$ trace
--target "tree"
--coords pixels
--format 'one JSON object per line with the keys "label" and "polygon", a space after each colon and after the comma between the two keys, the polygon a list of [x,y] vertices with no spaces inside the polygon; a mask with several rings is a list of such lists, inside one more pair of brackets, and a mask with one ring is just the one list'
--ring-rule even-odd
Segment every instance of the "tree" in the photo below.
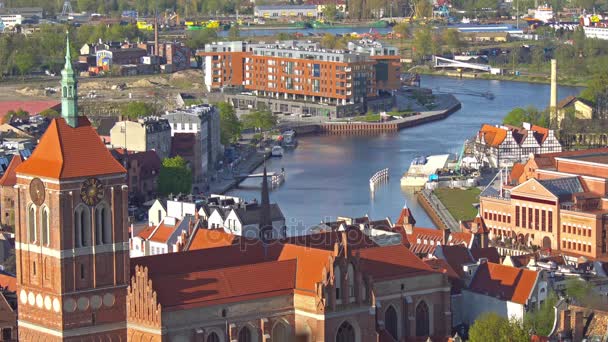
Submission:
{"label": "tree", "polygon": [[32,53],[22,52],[20,52],[15,55],[15,65],[19,71],[19,72],[23,78],[25,74],[29,73],[34,66],[35,65],[35,61],[34,57]]}
{"label": "tree", "polygon": [[3,119],[3,123],[9,123],[13,121],[14,120],[27,120],[29,117],[29,113],[21,108],[20,107],[17,111],[13,110],[9,110],[6,114]]}
{"label": "tree", "polygon": [[240,137],[241,128],[241,124],[239,121],[234,109],[231,104],[226,102],[222,102],[218,104],[220,116],[220,140],[223,145],[229,145],[237,141]]}
{"label": "tree", "polygon": [[268,110],[258,110],[242,116],[242,120],[243,128],[251,128],[258,129],[262,131],[268,130],[272,128],[276,125],[277,121],[276,117],[273,113]]}
{"label": "tree", "polygon": [[149,116],[155,114],[156,110],[151,104],[143,102],[137,101],[129,102],[122,107],[122,114],[131,119],[136,119],[142,117]]}
{"label": "tree", "polygon": [[205,45],[213,41],[217,40],[218,36],[216,30],[204,28],[198,31],[192,31],[187,39],[186,44],[189,48],[194,49],[201,48]]}
{"label": "tree", "polygon": [[237,25],[235,24],[230,27],[228,34],[228,39],[232,41],[236,41],[240,39],[240,31]]}
{"label": "tree", "polygon": [[469,330],[469,342],[485,342],[489,341],[498,342],[529,342],[530,338],[528,334],[521,323],[515,319],[509,320],[495,313],[491,312],[479,316]]}
{"label": "tree", "polygon": [[558,300],[557,296],[554,292],[550,292],[547,298],[540,306],[539,310],[532,311],[526,314],[524,320],[524,326],[527,328],[533,329],[537,335],[542,336],[549,336],[552,330],[555,318],[555,306]]}
{"label": "tree", "polygon": [[565,292],[568,297],[573,299],[579,304],[587,305],[597,301],[593,299],[596,295],[591,284],[587,281],[576,278],[571,278],[566,281],[565,288],[566,286]]}
{"label": "tree", "polygon": [[541,112],[537,108],[533,106],[528,107],[524,108],[519,107],[514,109],[505,116],[503,120],[503,124],[521,127],[525,121],[526,122],[543,127],[549,127],[550,121],[549,113],[546,111]]}
{"label": "tree", "polygon": [[422,60],[423,57],[431,54],[433,50],[433,36],[430,27],[424,26],[414,31],[414,36],[413,47],[415,55]]}
{"label": "tree", "polygon": [[158,192],[166,196],[170,194],[176,194],[180,193],[185,194],[191,192],[192,184],[192,172],[185,159],[180,156],[178,156],[171,158],[167,158],[163,160],[160,171],[158,181]]}
{"label": "tree", "polygon": [[40,111],[40,115],[43,117],[48,118],[50,119],[55,118],[60,116],[60,113],[53,109],[47,109],[41,112]]}
{"label": "tree", "polygon": [[600,119],[604,119],[608,118],[608,71],[604,69],[604,70],[598,72],[587,84],[587,88],[582,91],[580,96],[581,98],[590,102],[594,105],[595,116]]}
{"label": "tree", "polygon": [[459,31],[455,29],[448,29],[443,32],[443,40],[450,50],[454,53],[463,46],[463,42]]}
{"label": "tree", "polygon": [[325,19],[328,20],[333,21],[337,19],[338,12],[337,8],[335,4],[327,4],[322,8],[322,13]]}
{"label": "tree", "polygon": [[410,37],[410,29],[409,24],[405,22],[401,22],[393,27],[393,31],[398,34],[401,39],[405,40],[405,39]]}
{"label": "tree", "polygon": [[337,37],[334,35],[329,33],[325,33],[321,39],[320,43],[322,47],[329,49],[334,49],[337,44]]}

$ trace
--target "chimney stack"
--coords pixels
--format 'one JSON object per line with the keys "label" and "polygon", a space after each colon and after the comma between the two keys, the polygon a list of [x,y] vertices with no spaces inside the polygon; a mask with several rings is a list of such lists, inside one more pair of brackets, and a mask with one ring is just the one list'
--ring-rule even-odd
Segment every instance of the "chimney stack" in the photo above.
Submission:
{"label": "chimney stack", "polygon": [[447,229],[447,228],[443,230],[443,234],[442,245],[448,245],[449,239],[451,233],[450,229]]}
{"label": "chimney stack", "polygon": [[551,59],[551,86],[550,105],[550,109],[551,117],[556,124],[559,125],[559,121],[557,117],[557,96],[558,98],[557,89],[557,63],[556,59]]}

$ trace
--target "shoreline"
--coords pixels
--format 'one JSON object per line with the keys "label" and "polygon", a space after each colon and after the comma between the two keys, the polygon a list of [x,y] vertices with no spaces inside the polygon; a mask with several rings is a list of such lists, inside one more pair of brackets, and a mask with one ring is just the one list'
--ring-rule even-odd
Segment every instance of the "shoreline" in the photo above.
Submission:
{"label": "shoreline", "polygon": [[[528,83],[537,84],[550,84],[550,79],[542,80],[533,77],[531,78],[527,76],[506,76],[486,74],[480,74],[464,73],[461,78],[457,72],[450,73],[450,72],[419,71],[418,71],[419,75],[425,75],[445,77],[455,78],[470,79],[490,80],[494,80],[506,82]],[[586,87],[586,83],[577,82],[561,81],[558,80],[558,86],[565,86],[582,88]]]}

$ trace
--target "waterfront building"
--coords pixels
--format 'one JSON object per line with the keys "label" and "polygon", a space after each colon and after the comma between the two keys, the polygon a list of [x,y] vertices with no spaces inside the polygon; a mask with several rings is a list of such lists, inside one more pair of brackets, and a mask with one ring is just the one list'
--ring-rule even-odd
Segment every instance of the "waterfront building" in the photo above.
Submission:
{"label": "waterfront building", "polygon": [[225,42],[207,45],[204,52],[198,54],[205,57],[205,85],[209,90],[220,89],[230,86],[246,89],[246,93],[226,95],[239,108],[256,108],[262,104],[274,112],[340,117],[362,113],[368,110],[390,110],[393,106],[393,97],[384,95],[400,88],[399,58],[396,49],[378,43],[364,42],[354,43],[350,45],[354,50],[336,50],[322,49],[318,43],[295,41],[283,41],[273,44],[249,44],[241,42]]}
{"label": "waterfront building", "polygon": [[167,113],[162,117],[169,122],[173,139],[172,148],[172,154],[179,155],[190,161],[193,168],[193,173],[194,187],[202,190],[201,184],[208,175],[215,170],[215,168],[221,159],[222,150],[220,141],[219,112],[215,106],[202,105],[180,109]]}
{"label": "waterfront building", "polygon": [[604,27],[583,26],[584,33],[586,38],[592,38],[604,40],[608,40],[608,28]]}
{"label": "waterfront building", "polygon": [[606,257],[606,230],[608,226],[608,203],[605,199],[608,190],[608,148],[535,155],[523,166],[521,174],[511,180],[512,184],[504,184],[502,188],[488,187],[480,195],[480,211],[493,237],[508,237],[516,239],[525,245],[536,245],[546,250],[559,251],[574,262],[580,255],[590,259]]}
{"label": "waterfront building", "polygon": [[523,123],[523,127],[516,127],[504,125],[493,126],[486,124],[482,126],[475,138],[474,149],[475,156],[480,160],[492,167],[510,167],[517,163],[527,160],[530,154],[562,152],[562,147],[555,135],[553,130],[527,123]]}
{"label": "waterfront building", "polygon": [[111,144],[113,148],[122,148],[130,151],[143,152],[151,150],[155,151],[161,160],[169,157],[171,150],[171,127],[166,119],[157,117],[148,117],[135,121],[118,121],[110,131]]}
{"label": "waterfront building", "polygon": [[318,10],[317,5],[310,5],[306,4],[302,5],[293,5],[285,4],[283,5],[256,5],[254,8],[254,16],[260,18],[270,19],[291,18],[316,18],[319,14]]}

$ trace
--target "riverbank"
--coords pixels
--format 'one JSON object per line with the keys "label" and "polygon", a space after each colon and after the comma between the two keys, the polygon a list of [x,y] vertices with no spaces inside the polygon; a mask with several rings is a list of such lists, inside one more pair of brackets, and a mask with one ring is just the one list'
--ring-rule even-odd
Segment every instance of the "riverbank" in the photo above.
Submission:
{"label": "riverbank", "polygon": [[269,152],[256,150],[250,153],[245,157],[231,170],[227,169],[222,173],[218,173],[216,178],[209,187],[209,193],[214,194],[223,194],[238,186],[245,179],[241,178],[235,178],[234,175],[246,174],[250,174],[257,168],[264,163],[265,160],[269,158]]}
{"label": "riverbank", "polygon": [[[518,76],[506,75],[495,75],[483,73],[465,73],[461,74],[457,72],[437,71],[421,69],[416,69],[417,73],[425,75],[440,76],[453,78],[474,79],[492,80],[517,82],[539,84],[550,84],[550,75],[539,77],[541,76],[523,75]],[[576,78],[572,79],[568,78],[558,78],[558,84],[562,86],[581,87],[585,87],[587,84],[587,80],[583,78]]]}

